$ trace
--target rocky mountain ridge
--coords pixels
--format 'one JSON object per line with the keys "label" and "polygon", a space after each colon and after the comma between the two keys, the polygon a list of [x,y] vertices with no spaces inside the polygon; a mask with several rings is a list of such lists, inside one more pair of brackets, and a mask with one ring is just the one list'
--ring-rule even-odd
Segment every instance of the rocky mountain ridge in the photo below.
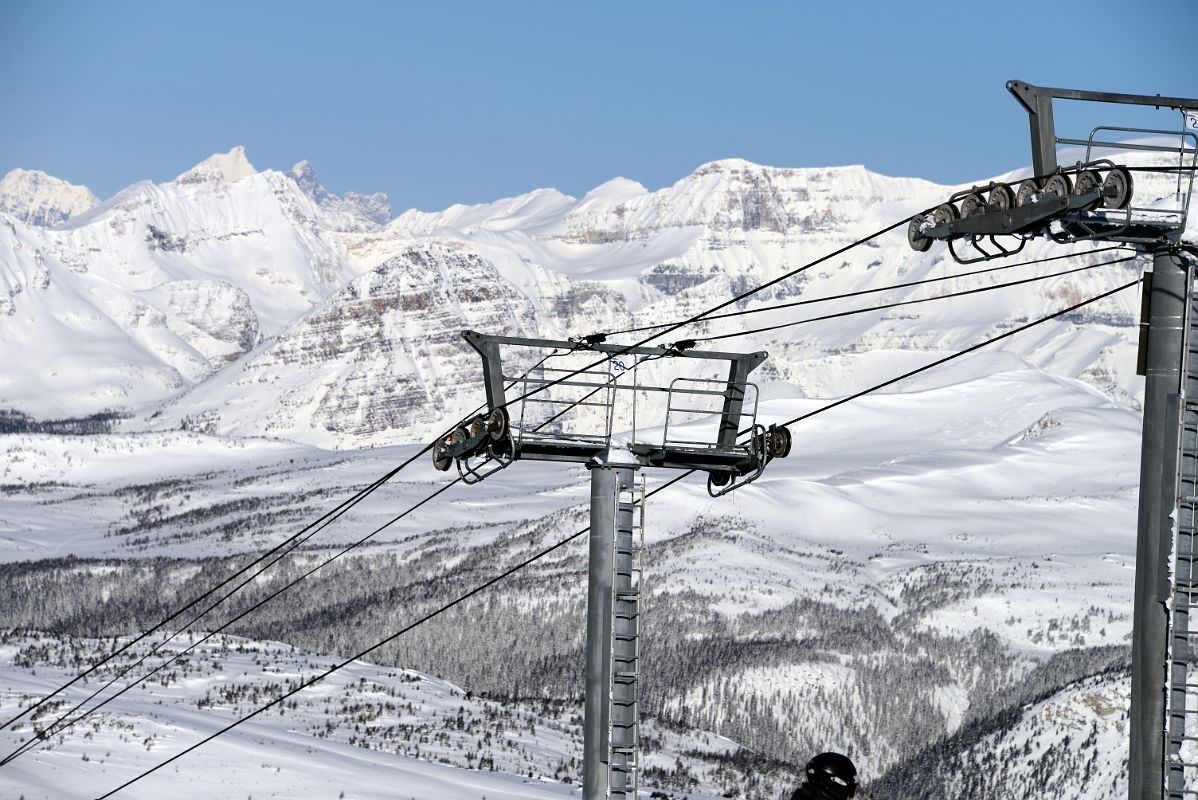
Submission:
{"label": "rocky mountain ridge", "polygon": [[18,169],[11,171],[0,180],[0,212],[8,214],[26,224],[42,227],[52,227],[99,204],[99,200],[87,187],[74,185],[38,170]]}
{"label": "rocky mountain ridge", "polygon": [[[947,196],[953,188],[871,173],[863,168],[777,169],[735,159],[705,164],[670,187],[651,192],[633,181],[614,179],[577,200],[552,190],[435,213],[408,211],[383,226],[385,197],[334,196],[322,187],[306,161],[286,173],[255,170],[241,147],[206,160],[168,184],[139,183],[51,230],[5,218],[8,234],[0,251],[0,345],[39,341],[47,353],[0,390],[0,407],[36,417],[120,412],[129,431],[205,419],[204,429],[219,433],[266,431],[322,446],[345,447],[418,440],[444,427],[431,418],[465,413],[477,405],[471,352],[454,338],[462,328],[489,326],[426,304],[395,305],[395,292],[423,291],[379,277],[351,290],[350,283],[381,268],[410,273],[413,253],[423,253],[442,266],[448,282],[479,297],[482,322],[495,317],[494,330],[512,330],[499,319],[518,306],[523,334],[560,338],[684,318],[865,236]],[[771,351],[763,377],[813,396],[852,392],[885,374],[885,364],[965,346],[998,330],[1106,288],[1141,269],[1133,261],[1003,291],[999,301],[967,300],[790,327],[730,341],[729,346]],[[1135,404],[1138,390],[1132,366],[1135,299],[1118,296],[1082,316],[1044,326],[1049,335],[1004,344],[1016,361],[1090,379],[1120,401]],[[737,306],[743,310],[960,272],[940,248],[924,255],[909,251],[900,229],[854,248]],[[435,370],[390,354],[420,350],[429,336],[444,336],[448,351]],[[878,297],[890,303],[978,285],[962,277],[934,289],[899,288]],[[390,322],[354,331],[367,307],[388,310]],[[729,332],[735,326],[713,320],[686,330],[694,338]],[[70,356],[84,335],[95,356],[86,372]],[[1034,241],[1024,251],[1028,259],[1059,254],[1060,248]],[[772,312],[754,318],[774,324],[804,319],[794,312]],[[315,352],[326,367],[319,382],[308,369]],[[1091,255],[1084,245],[1075,249],[1093,265],[1114,257]],[[264,390],[281,382],[292,387],[277,397]],[[354,312],[330,309],[329,304],[356,303]],[[1064,335],[1084,321],[1081,339]],[[272,378],[246,382],[247,373]]]}

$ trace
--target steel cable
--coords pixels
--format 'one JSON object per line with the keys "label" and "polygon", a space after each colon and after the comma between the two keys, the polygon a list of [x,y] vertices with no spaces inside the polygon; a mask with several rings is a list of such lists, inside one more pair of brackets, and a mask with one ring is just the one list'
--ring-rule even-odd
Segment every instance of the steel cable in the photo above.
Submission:
{"label": "steel cable", "polygon": [[[958,278],[990,273],[1093,254],[1128,249],[1123,244],[1084,251],[1008,264],[1004,263],[997,266],[861,290],[746,309],[728,313],[707,315],[701,321],[706,321],[729,318],[856,297],[951,280]],[[663,323],[625,329],[608,333],[605,335],[614,336],[651,330],[668,327],[670,323]]]}
{"label": "steel cable", "polygon": [[715,341],[772,331],[809,323],[834,319],[917,304],[966,296],[1064,276],[1105,266],[1137,260],[1135,255],[1124,258],[1082,266],[1076,268],[1046,275],[1038,275],[1013,281],[922,298],[900,301],[858,309],[827,314],[758,328],[700,337],[696,337],[697,342]]}
{"label": "steel cable", "polygon": [[[53,723],[54,726],[158,652],[167,644],[246,585],[343,515],[432,448],[431,442],[398,466],[293,535],[178,609],[166,618],[86,669],[1,725],[0,730],[4,730],[40,708],[56,696],[148,637],[188,610],[212,595],[272,555],[279,553],[276,558],[237,586],[219,600],[191,619],[167,638],[153,645],[151,649]],[[555,350],[541,359],[526,371],[525,376],[543,364],[550,358],[561,355]],[[1,767],[25,751],[20,748],[0,761]],[[302,534],[315,527],[306,537]],[[478,408],[474,413],[481,411],[484,406]]]}

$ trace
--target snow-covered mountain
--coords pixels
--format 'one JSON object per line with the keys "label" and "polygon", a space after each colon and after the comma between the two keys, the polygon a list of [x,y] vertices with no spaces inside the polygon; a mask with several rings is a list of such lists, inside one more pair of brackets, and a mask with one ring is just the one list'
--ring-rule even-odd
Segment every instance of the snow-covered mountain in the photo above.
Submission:
{"label": "snow-covered mountain", "polygon": [[[734,159],[705,165],[668,188],[650,192],[632,181],[616,178],[577,200],[549,189],[487,204],[432,213],[408,211],[384,226],[386,198],[336,197],[322,187],[305,161],[286,173],[254,170],[241,147],[205,160],[166,185],[138,184],[52,230],[8,219],[0,256],[0,347],[24,347],[34,340],[47,352],[0,386],[0,407],[40,419],[110,412],[132,416],[125,429],[176,427],[200,419],[206,431],[241,435],[265,432],[323,446],[349,447],[425,439],[478,404],[475,356],[455,335],[461,327],[513,331],[556,338],[678,319],[702,310],[943,199],[953,188],[874,174],[862,168],[776,169]],[[814,396],[855,391],[885,374],[886,364],[957,348],[1135,276],[1142,265],[1122,263],[962,300],[787,328],[734,340],[728,346],[771,352],[764,374]],[[1043,334],[1004,345],[1018,359],[1063,375],[1085,377],[1134,406],[1139,385],[1131,368],[1136,302],[1129,294],[1042,328]],[[747,308],[959,273],[942,248],[923,255],[910,251],[900,228],[740,304]],[[876,298],[888,303],[1044,273],[1045,267],[893,291]],[[75,347],[85,319],[94,363],[86,372],[58,352]],[[434,300],[455,295],[482,309],[478,322]],[[727,332],[739,325],[714,321],[689,327],[684,334],[695,338]],[[1060,248],[1037,241],[1024,250],[1028,259],[1060,254]],[[434,367],[425,355],[429,336],[445,336]],[[765,325],[796,320],[794,310],[757,316]]]}
{"label": "snow-covered mountain", "polygon": [[1110,668],[1084,678],[985,721],[969,725],[881,778],[873,787],[880,795],[931,800],[938,798],[1014,798],[1054,796],[1093,800],[1128,796],[1128,743],[1130,682],[1126,668]]}
{"label": "snow-covered mountain", "polygon": [[[0,649],[0,711],[9,712],[96,641],[142,629],[240,564],[239,555],[273,545],[410,456],[421,442],[482,402],[477,356],[462,343],[460,329],[558,338],[680,320],[943,200],[955,188],[873,174],[863,168],[779,169],[731,159],[706,165],[657,192],[618,178],[576,199],[548,189],[486,204],[383,218],[382,202],[328,193],[303,161],[289,172],[257,171],[237,147],[160,184],[141,183],[51,229],[0,212],[0,351],[0,609],[20,628],[45,632]],[[648,509],[644,709],[654,725],[655,786],[692,797],[729,793],[774,800],[806,753],[832,748],[850,751],[881,797],[1037,798],[1037,763],[1087,769],[1086,800],[1114,800],[1126,742],[1117,735],[1133,570],[1140,384],[1133,371],[1138,298],[1131,291],[796,426],[795,452],[751,486],[716,501],[691,480],[653,498]],[[1001,270],[969,276],[940,248],[913,254],[900,227],[737,305],[744,312],[784,302],[810,304],[701,323],[674,334],[720,349],[766,350],[759,422],[781,421],[1135,278],[1145,265],[1120,253],[1034,242]],[[363,687],[337,686],[336,703],[384,708],[314,744],[292,727],[259,726],[203,763],[214,768],[242,758],[253,741],[276,737],[294,757],[273,765],[312,781],[298,753],[308,746],[344,774],[350,791],[398,768],[424,798],[451,796],[462,785],[490,796],[537,796],[507,776],[447,775],[424,760],[361,765],[353,747],[394,755],[397,727],[466,707],[471,718],[528,712],[520,703],[558,704],[532,724],[562,727],[546,740],[520,734],[500,769],[534,769],[543,796],[566,796],[580,678],[585,539],[376,654],[381,666],[353,665]],[[372,529],[373,540],[234,629],[254,642],[283,640],[308,652],[272,653],[293,680],[306,660],[353,652],[586,524],[586,470],[521,461],[476,487],[458,487],[414,515],[388,523],[446,481],[422,459],[245,591],[240,610]],[[169,684],[169,713],[141,694],[89,731],[116,754],[101,767],[125,775],[148,762],[127,726],[157,726],[150,749],[214,725],[194,704],[204,695],[239,698],[225,672],[255,673],[255,655],[204,652]],[[48,795],[91,771],[91,740],[68,737],[44,758],[50,773],[20,773],[21,792]],[[407,680],[396,669],[416,668],[441,696],[407,718],[384,707]],[[477,769],[484,729],[469,727],[424,756]],[[702,338],[908,300],[930,301],[704,343]],[[936,296],[1085,266],[1093,268],[943,302]],[[940,277],[951,279],[832,303],[818,298]],[[1010,753],[1014,763],[972,783],[991,751]],[[426,674],[436,673],[499,705],[461,699]],[[918,769],[937,763],[936,795],[919,794]],[[678,359],[643,367],[658,378],[686,373]],[[320,693],[300,716],[318,728]],[[182,794],[207,797],[215,788],[201,781]],[[1168,188],[1137,174],[1139,193]],[[1070,251],[1074,260],[1019,266]],[[715,732],[736,741],[699,746]]]}
{"label": "snow-covered mountain", "polygon": [[196,385],[249,350],[264,336],[274,335],[342,288],[355,273],[331,231],[351,222],[345,214],[325,211],[283,172],[255,172],[241,148],[211,157],[167,184],[139,183],[51,230],[29,225],[0,214],[0,349],[25,355],[0,387],[0,406],[37,418],[76,417],[107,411],[125,413],[151,407]]}
{"label": "snow-covered mountain", "polygon": [[343,197],[339,197],[326,189],[320,184],[314,168],[306,159],[295,164],[288,174],[294,179],[304,192],[311,197],[325,210],[356,218],[366,227],[384,226],[391,220],[390,201],[385,193],[376,193],[365,195],[354,192],[347,192]]}
{"label": "snow-covered mountain", "polygon": [[99,204],[99,200],[87,187],[74,185],[37,170],[15,169],[0,179],[0,211],[28,224],[45,227],[54,226]]}

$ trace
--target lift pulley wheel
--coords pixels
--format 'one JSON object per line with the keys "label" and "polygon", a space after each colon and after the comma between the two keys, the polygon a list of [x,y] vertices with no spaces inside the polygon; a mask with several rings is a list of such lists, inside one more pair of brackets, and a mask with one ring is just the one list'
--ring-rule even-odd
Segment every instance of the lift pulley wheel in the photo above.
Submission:
{"label": "lift pulley wheel", "polygon": [[1133,191],[1132,175],[1129,171],[1121,167],[1116,167],[1109,171],[1102,185],[1103,199],[1103,205],[1108,208],[1115,209],[1124,209],[1130,204]]}
{"label": "lift pulley wheel", "polygon": [[789,455],[792,445],[792,437],[788,428],[784,426],[774,428],[770,431],[769,444],[769,453],[772,458],[784,458]]}
{"label": "lift pulley wheel", "polygon": [[999,211],[1008,211],[1015,207],[1016,203],[1015,193],[1007,184],[997,184],[991,190],[989,196],[989,204],[993,206]]}
{"label": "lift pulley wheel", "polygon": [[950,203],[946,203],[937,207],[932,214],[932,218],[935,225],[942,225],[950,223],[958,219],[960,216],[956,206]]}
{"label": "lift pulley wheel", "polygon": [[962,218],[967,218],[984,213],[986,204],[981,194],[974,192],[964,197],[961,201],[961,214]]}
{"label": "lift pulley wheel", "polygon": [[[1078,174],[1074,189],[1075,195],[1083,195],[1092,193],[1100,190],[1103,184],[1103,179],[1101,174],[1096,170],[1084,170]],[[1086,211],[1097,209],[1102,203],[1102,198],[1101,197],[1084,207]]]}
{"label": "lift pulley wheel", "polygon": [[434,443],[432,449],[432,458],[434,468],[439,471],[447,471],[451,465],[452,461],[451,457],[447,454],[448,444],[448,440],[444,437],[440,437]]}
{"label": "lift pulley wheel", "polygon": [[922,228],[927,220],[927,216],[923,214],[918,214],[910,220],[908,228],[908,242],[912,249],[918,252],[925,252],[931,248],[933,242],[932,238],[923,235]]}
{"label": "lift pulley wheel", "polygon": [[508,416],[507,411],[503,408],[495,408],[486,416],[486,426],[489,437],[492,441],[497,442],[505,438],[508,428]]}
{"label": "lift pulley wheel", "polygon": [[1071,179],[1065,173],[1057,173],[1050,176],[1045,182],[1043,189],[1045,194],[1055,195],[1057,197],[1066,197],[1072,194],[1073,188]]}
{"label": "lift pulley wheel", "polygon": [[1038,182],[1033,179],[1028,179],[1021,182],[1018,187],[1016,193],[1016,207],[1022,207],[1031,203],[1041,190]]}

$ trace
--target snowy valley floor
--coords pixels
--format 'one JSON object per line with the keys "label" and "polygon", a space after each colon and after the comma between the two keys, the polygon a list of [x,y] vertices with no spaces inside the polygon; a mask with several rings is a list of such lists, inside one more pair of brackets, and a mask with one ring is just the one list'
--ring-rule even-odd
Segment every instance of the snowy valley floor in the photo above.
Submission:
{"label": "snowy valley floor", "polygon": [[[917,766],[933,764],[947,797],[1023,798],[995,787],[1016,786],[1046,758],[1081,800],[1114,800],[1125,757],[1126,659],[1132,578],[1140,417],[1082,383],[982,356],[967,374],[946,373],[846,406],[795,427],[795,451],[747,489],[713,501],[698,481],[686,481],[649,500],[644,703],[650,763],[691,798],[735,796],[773,800],[794,777],[791,766],[819,748],[850,751],[879,797],[916,798]],[[12,634],[0,653],[0,705],[5,716],[85,663],[94,638],[140,631],[245,562],[245,555],[272,546],[415,452],[412,446],[337,453],[268,441],[157,433],[78,437],[0,436],[0,607],[13,627],[39,631],[35,640]],[[585,537],[401,641],[317,687],[128,790],[130,796],[259,797],[566,797],[578,768]],[[381,638],[535,551],[586,526],[586,470],[519,462],[476,487],[456,486],[237,625],[219,654],[206,643],[169,682],[131,691],[87,738],[75,732],[0,769],[0,798],[96,796],[221,725],[293,680]],[[205,621],[209,630],[446,484],[422,458]],[[967,782],[986,749],[1023,751],[1035,735],[1059,750],[987,766],[988,790]],[[776,391],[762,405],[762,422],[785,421],[823,404]]]}

